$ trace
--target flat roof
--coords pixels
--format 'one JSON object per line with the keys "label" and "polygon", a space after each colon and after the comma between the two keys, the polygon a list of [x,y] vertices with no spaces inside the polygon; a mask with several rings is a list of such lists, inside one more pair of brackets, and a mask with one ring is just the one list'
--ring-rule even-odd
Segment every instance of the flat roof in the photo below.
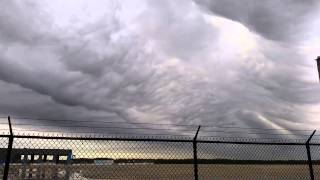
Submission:
{"label": "flat roof", "polygon": [[[66,155],[73,152],[72,151],[71,149],[36,149],[20,148],[22,149],[17,148],[13,148],[12,150],[12,154],[28,154],[43,155],[47,155],[64,154]],[[7,149],[8,148],[0,148],[0,153],[2,154],[6,153]]]}

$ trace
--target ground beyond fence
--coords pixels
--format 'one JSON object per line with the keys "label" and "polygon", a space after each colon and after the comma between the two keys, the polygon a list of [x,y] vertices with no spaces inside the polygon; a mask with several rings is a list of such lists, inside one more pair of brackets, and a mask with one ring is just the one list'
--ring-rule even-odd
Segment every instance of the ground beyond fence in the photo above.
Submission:
{"label": "ground beyond fence", "polygon": [[320,179],[320,144],[311,141],[315,131],[309,134],[305,141],[284,139],[278,140],[240,140],[236,138],[225,138],[205,139],[197,137],[200,129],[198,126],[192,138],[169,137],[171,138],[148,136],[96,136],[82,135],[44,135],[32,133],[16,134],[9,127],[9,133],[0,135],[1,148],[0,146],[1,175],[6,179],[104,179],[205,179]]}

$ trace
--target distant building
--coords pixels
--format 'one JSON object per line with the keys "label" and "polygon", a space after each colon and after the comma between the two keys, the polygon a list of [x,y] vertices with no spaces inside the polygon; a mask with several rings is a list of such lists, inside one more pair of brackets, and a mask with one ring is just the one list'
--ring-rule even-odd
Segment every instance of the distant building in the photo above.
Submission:
{"label": "distant building", "polygon": [[119,165],[148,165],[153,164],[155,163],[151,160],[139,159],[119,159],[121,160],[116,160],[115,164],[116,162]]}
{"label": "distant building", "polygon": [[[40,179],[57,179],[59,173],[57,168],[52,170],[51,173],[46,172],[47,170],[44,171],[40,166],[32,166],[31,164],[49,163],[53,163],[57,164],[62,163],[71,164],[72,156],[72,150],[68,149],[29,149],[23,148],[25,149],[12,149],[11,154],[11,163],[19,163],[22,165],[17,167],[17,172],[19,172],[19,179],[34,179],[32,178]],[[7,150],[6,148],[0,148],[0,162],[4,164],[6,160]],[[70,175],[69,169],[67,169],[64,174],[65,179],[69,179]]]}
{"label": "distant building", "polygon": [[107,158],[103,158],[99,159],[101,158],[98,158],[94,159],[94,164],[97,165],[111,165],[115,162],[113,161],[115,160]]}
{"label": "distant building", "polygon": [[[29,149],[23,148],[25,149],[12,149],[11,156],[11,162],[14,163],[42,163],[46,162],[61,163],[63,162],[70,163],[72,159],[72,150],[68,149]],[[7,149],[5,148],[0,148],[0,161],[1,163],[5,163],[7,153]]]}

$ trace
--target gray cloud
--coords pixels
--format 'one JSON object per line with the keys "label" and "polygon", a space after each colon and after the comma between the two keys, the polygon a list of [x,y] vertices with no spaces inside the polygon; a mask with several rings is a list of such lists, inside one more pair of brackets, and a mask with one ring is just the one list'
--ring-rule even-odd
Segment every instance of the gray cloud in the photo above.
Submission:
{"label": "gray cloud", "polygon": [[49,31],[52,26],[52,22],[48,19],[43,17],[47,15],[37,7],[41,4],[33,1],[28,1],[23,2],[17,1],[9,1],[11,2],[3,1],[0,2],[1,7],[0,20],[1,18],[0,27],[0,41],[5,42],[12,44],[17,43],[22,43],[27,44],[30,46],[40,43],[52,43],[52,32]]}
{"label": "gray cloud", "polygon": [[[284,40],[291,39],[290,26],[293,22],[292,16],[275,18],[272,14],[282,14],[278,8],[270,10],[273,2],[252,5],[249,10],[236,2],[239,12],[234,12],[229,9],[224,9],[231,1],[213,2],[213,12],[238,21],[260,33],[263,38],[249,31],[245,33],[252,35],[255,44],[246,56],[241,56],[242,47],[224,41],[224,27],[215,26],[204,12],[192,0],[182,3],[171,1],[147,1],[144,8],[137,10],[129,9],[128,2],[121,2],[105,15],[79,27],[72,27],[68,30],[58,27],[53,23],[55,19],[47,12],[42,9],[43,4],[30,4],[17,1],[13,1],[6,6],[12,11],[0,11],[0,53],[0,79],[1,91],[0,114],[43,118],[66,119],[102,119],[116,121],[197,124],[229,125],[247,127],[278,128],[293,128],[308,121],[307,106],[313,106],[319,102],[318,87],[303,77],[309,66],[304,60],[303,54],[297,46],[270,40]],[[304,18],[304,12],[310,5],[293,2],[290,6]],[[265,15],[266,21],[242,19],[249,12],[251,18]],[[235,27],[240,28],[235,22],[227,22]],[[130,19],[126,19],[126,11],[130,11]],[[261,26],[274,28],[261,30]],[[297,24],[303,28],[303,23]],[[284,23],[285,28],[279,26]]]}
{"label": "gray cloud", "polygon": [[308,31],[307,24],[315,18],[315,14],[319,8],[319,1],[313,0],[300,1],[298,0],[286,0],[282,1],[274,0],[265,1],[247,0],[243,1],[229,0],[222,1],[208,0],[196,0],[197,3],[206,9],[211,12],[242,23],[252,30],[269,39],[278,41],[299,40],[302,35],[307,35],[306,31]]}

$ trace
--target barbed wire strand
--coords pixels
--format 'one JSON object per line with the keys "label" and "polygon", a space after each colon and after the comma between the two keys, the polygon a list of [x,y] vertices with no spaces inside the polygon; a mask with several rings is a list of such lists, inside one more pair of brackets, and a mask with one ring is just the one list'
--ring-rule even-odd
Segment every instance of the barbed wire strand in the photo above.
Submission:
{"label": "barbed wire strand", "polygon": [[[110,123],[125,124],[147,125],[164,126],[181,126],[192,127],[196,127],[199,125],[183,124],[173,124],[165,123],[167,124],[149,123],[145,123],[125,122],[109,121],[85,120],[64,119],[52,119],[36,118],[18,117],[14,117],[11,119],[24,120],[43,121],[50,121],[57,122],[57,121],[65,123],[72,122],[81,122],[86,123],[84,122],[91,123],[99,123],[106,124]],[[206,124],[200,126],[202,126],[202,130],[204,128],[213,128],[240,129],[250,129],[263,130],[270,131],[275,130],[279,131],[283,130],[290,131],[314,131],[311,129],[291,129],[269,128],[265,128],[245,127],[239,127],[233,126],[235,127],[229,126],[214,126]],[[204,130],[203,130],[201,131],[206,131]]]}

